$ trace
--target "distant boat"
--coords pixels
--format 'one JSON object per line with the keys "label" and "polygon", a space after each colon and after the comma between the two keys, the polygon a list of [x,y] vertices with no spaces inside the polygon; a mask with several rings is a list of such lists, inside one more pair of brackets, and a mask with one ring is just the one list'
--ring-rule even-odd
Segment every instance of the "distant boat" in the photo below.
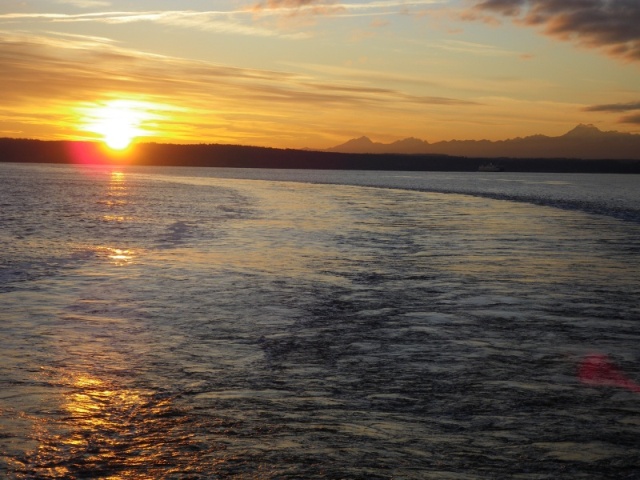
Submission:
{"label": "distant boat", "polygon": [[489,162],[489,163],[481,165],[478,169],[478,171],[483,172],[499,172],[503,171],[503,168],[491,162]]}

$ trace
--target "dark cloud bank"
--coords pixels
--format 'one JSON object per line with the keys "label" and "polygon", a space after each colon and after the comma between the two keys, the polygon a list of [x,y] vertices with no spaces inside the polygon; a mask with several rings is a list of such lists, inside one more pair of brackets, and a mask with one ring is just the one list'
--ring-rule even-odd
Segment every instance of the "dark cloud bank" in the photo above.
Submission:
{"label": "dark cloud bank", "polygon": [[476,3],[467,13],[468,19],[489,19],[499,15],[512,18],[516,23],[534,27],[541,27],[544,33],[562,40],[575,42],[581,46],[600,49],[612,56],[631,62],[640,62],[640,0],[483,0]]}
{"label": "dark cloud bank", "polygon": [[595,105],[585,108],[585,111],[600,112],[611,112],[615,113],[624,112],[634,112],[620,118],[620,123],[640,124],[640,102],[631,102],[627,103]]}

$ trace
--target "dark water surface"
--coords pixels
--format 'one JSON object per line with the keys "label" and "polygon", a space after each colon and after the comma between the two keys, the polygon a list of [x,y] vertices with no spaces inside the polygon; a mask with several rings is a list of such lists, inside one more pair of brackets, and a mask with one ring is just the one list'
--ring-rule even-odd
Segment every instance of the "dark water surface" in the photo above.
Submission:
{"label": "dark water surface", "polygon": [[[0,164],[0,477],[14,479],[322,479],[547,479],[640,479],[640,394],[633,389],[640,380],[640,226],[632,218],[637,205],[628,176],[617,201],[611,199],[612,176],[543,178],[539,176],[501,177],[506,186],[466,174],[450,177],[403,174],[413,184],[402,189],[273,181],[262,171],[263,180],[212,178],[205,169],[107,170],[67,167]],[[413,191],[406,188],[434,189],[434,181],[443,189],[477,187],[481,181],[500,192],[483,194],[547,204],[569,196],[565,209],[452,193]],[[339,181],[339,174],[303,172],[297,180],[318,182]],[[585,359],[606,359],[585,377]]]}

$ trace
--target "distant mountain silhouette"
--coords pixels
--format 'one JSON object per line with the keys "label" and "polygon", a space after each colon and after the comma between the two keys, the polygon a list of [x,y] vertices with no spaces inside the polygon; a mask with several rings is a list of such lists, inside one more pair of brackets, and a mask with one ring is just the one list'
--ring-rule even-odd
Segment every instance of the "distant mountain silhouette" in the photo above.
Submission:
{"label": "distant mountain silhouette", "polygon": [[388,144],[373,142],[368,137],[364,136],[359,138],[350,140],[341,145],[327,150],[342,153],[392,153],[415,154],[421,154],[427,152],[430,147],[428,142],[412,137],[401,140]]}
{"label": "distant mountain silhouette", "polygon": [[580,124],[562,136],[562,137],[567,138],[592,138],[599,137],[603,135],[607,135],[613,133],[619,134],[621,132],[603,132],[595,126],[591,124]]}
{"label": "distant mountain silhouette", "polygon": [[409,138],[387,144],[375,142],[364,136],[326,150],[331,152],[352,153],[403,154],[440,154],[471,157],[496,158],[500,157],[523,158],[571,158],[594,159],[640,159],[640,135],[613,131],[602,131],[593,125],[580,124],[565,134],[557,137],[551,137],[543,135],[535,135],[499,141],[481,140],[454,140],[431,143],[415,138]]}

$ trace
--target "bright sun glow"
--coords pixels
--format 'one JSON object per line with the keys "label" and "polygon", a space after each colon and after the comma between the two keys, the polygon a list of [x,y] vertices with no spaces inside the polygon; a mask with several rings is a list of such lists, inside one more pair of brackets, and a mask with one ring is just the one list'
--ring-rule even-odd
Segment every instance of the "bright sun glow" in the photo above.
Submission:
{"label": "bright sun glow", "polygon": [[105,144],[110,148],[116,150],[122,150],[128,147],[135,138],[150,134],[142,128],[142,123],[149,120],[153,117],[149,111],[151,106],[143,102],[127,100],[114,100],[88,108],[86,112],[87,121],[85,129],[101,136]]}

